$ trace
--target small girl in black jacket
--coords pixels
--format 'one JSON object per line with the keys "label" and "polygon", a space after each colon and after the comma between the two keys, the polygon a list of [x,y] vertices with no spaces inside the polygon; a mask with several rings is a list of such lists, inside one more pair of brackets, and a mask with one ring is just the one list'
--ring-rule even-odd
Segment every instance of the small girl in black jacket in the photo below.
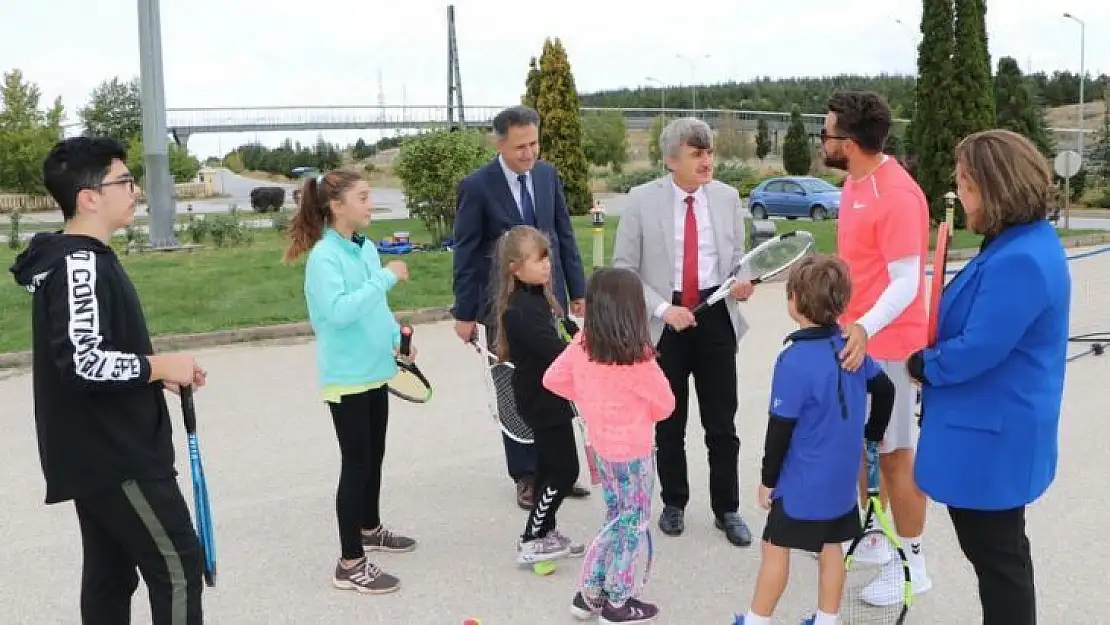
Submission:
{"label": "small girl in black jacket", "polygon": [[518,546],[517,562],[525,564],[582,554],[584,546],[573,542],[556,529],[556,514],[562,502],[576,483],[579,473],[577,447],[573,425],[574,412],[569,402],[544,388],[542,378],[548,367],[567,346],[557,329],[561,311],[550,290],[551,267],[548,241],[540,231],[528,226],[517,226],[502,235],[498,245],[497,276],[498,291],[494,302],[497,321],[495,349],[499,358],[514,364],[513,389],[517,408],[524,421],[532,428],[537,459],[535,501]]}

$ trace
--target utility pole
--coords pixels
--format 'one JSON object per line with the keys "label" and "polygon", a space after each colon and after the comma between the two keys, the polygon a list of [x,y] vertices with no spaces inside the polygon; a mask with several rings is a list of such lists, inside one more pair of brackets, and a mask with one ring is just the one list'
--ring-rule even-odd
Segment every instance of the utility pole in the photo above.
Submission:
{"label": "utility pole", "polygon": [[461,75],[459,63],[455,21],[455,5],[448,5],[448,69],[449,73],[448,82],[448,121],[451,126],[455,126],[455,110],[457,106],[458,120],[458,125],[465,125],[465,118],[461,82]]}
{"label": "utility pole", "polygon": [[140,86],[145,178],[144,185],[150,219],[149,239],[151,247],[156,249],[177,247],[174,229],[176,212],[173,181],[169,170],[159,0],[138,0],[138,19],[140,50]]}

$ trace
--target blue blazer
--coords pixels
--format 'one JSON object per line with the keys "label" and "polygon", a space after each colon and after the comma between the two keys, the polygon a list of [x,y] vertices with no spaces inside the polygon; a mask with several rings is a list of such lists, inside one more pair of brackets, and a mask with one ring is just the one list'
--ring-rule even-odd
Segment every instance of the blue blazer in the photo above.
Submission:
{"label": "blue blazer", "polygon": [[1007,228],[989,243],[944,289],[939,309],[937,345],[923,351],[922,423],[915,464],[915,477],[920,489],[934,500],[955,507],[982,510],[1002,510],[1029,504],[1043,494],[1055,477],[1058,453],[1058,429],[1065,373],[1069,320],[1071,280],[1064,250],[1052,225],[1045,220]]}
{"label": "blue blazer", "polygon": [[[453,284],[455,300],[451,313],[455,319],[467,321],[484,320],[490,312],[491,281],[497,242],[500,236],[514,226],[523,224],[523,219],[498,159],[494,159],[461,181],[457,190],[457,211],[454,226]],[[568,299],[584,299],[586,284],[584,271],[568,210],[562,184],[554,166],[539,160],[532,170],[536,227],[547,235],[551,243],[552,286],[556,299],[567,313]]]}

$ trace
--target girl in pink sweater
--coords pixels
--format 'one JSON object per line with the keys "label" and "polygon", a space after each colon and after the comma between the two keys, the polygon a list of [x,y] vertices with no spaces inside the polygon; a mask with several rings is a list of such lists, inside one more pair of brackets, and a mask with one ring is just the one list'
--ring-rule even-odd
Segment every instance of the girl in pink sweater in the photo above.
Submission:
{"label": "girl in pink sweater", "polygon": [[594,272],[587,287],[584,328],[546,370],[542,384],[553,393],[577,403],[596,457],[587,460],[594,462],[600,473],[607,512],[606,522],[584,556],[581,589],[572,600],[571,613],[584,621],[599,612],[601,624],[650,623],[659,612],[655,605],[639,600],[633,574],[638,554],[647,557],[642,580],[646,583],[651,562],[650,510],[655,472],[653,458],[655,425],[674,410],[674,398],[665,375],[657,363],[649,334],[646,306],[639,277],[627,269],[599,268]]}

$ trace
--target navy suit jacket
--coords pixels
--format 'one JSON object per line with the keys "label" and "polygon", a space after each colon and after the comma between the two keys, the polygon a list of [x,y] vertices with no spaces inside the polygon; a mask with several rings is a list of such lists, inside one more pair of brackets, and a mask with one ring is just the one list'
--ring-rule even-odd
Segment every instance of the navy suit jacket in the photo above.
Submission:
{"label": "navy suit jacket", "polygon": [[1029,504],[1043,494],[1055,477],[1058,451],[1058,432],[1065,373],[1069,321],[1071,280],[1064,249],[1051,223],[1041,220],[1031,224],[1013,226],[1004,230],[961,270],[944,289],[939,308],[937,344],[923,351],[924,379],[922,390],[923,417],[916,455],[915,476],[920,489],[936,501],[955,507],[982,510],[1002,510]]}
{"label": "navy suit jacket", "polygon": [[[484,321],[489,314],[496,245],[500,236],[513,227],[524,223],[498,158],[494,159],[461,181],[457,190],[457,211],[454,226],[453,284],[455,299],[452,314],[455,319],[466,321]],[[545,233],[551,243],[552,286],[556,299],[567,313],[568,295],[571,300],[584,298],[586,282],[583,266],[571,222],[561,181],[555,168],[547,162],[538,161],[532,171],[536,228]]]}

